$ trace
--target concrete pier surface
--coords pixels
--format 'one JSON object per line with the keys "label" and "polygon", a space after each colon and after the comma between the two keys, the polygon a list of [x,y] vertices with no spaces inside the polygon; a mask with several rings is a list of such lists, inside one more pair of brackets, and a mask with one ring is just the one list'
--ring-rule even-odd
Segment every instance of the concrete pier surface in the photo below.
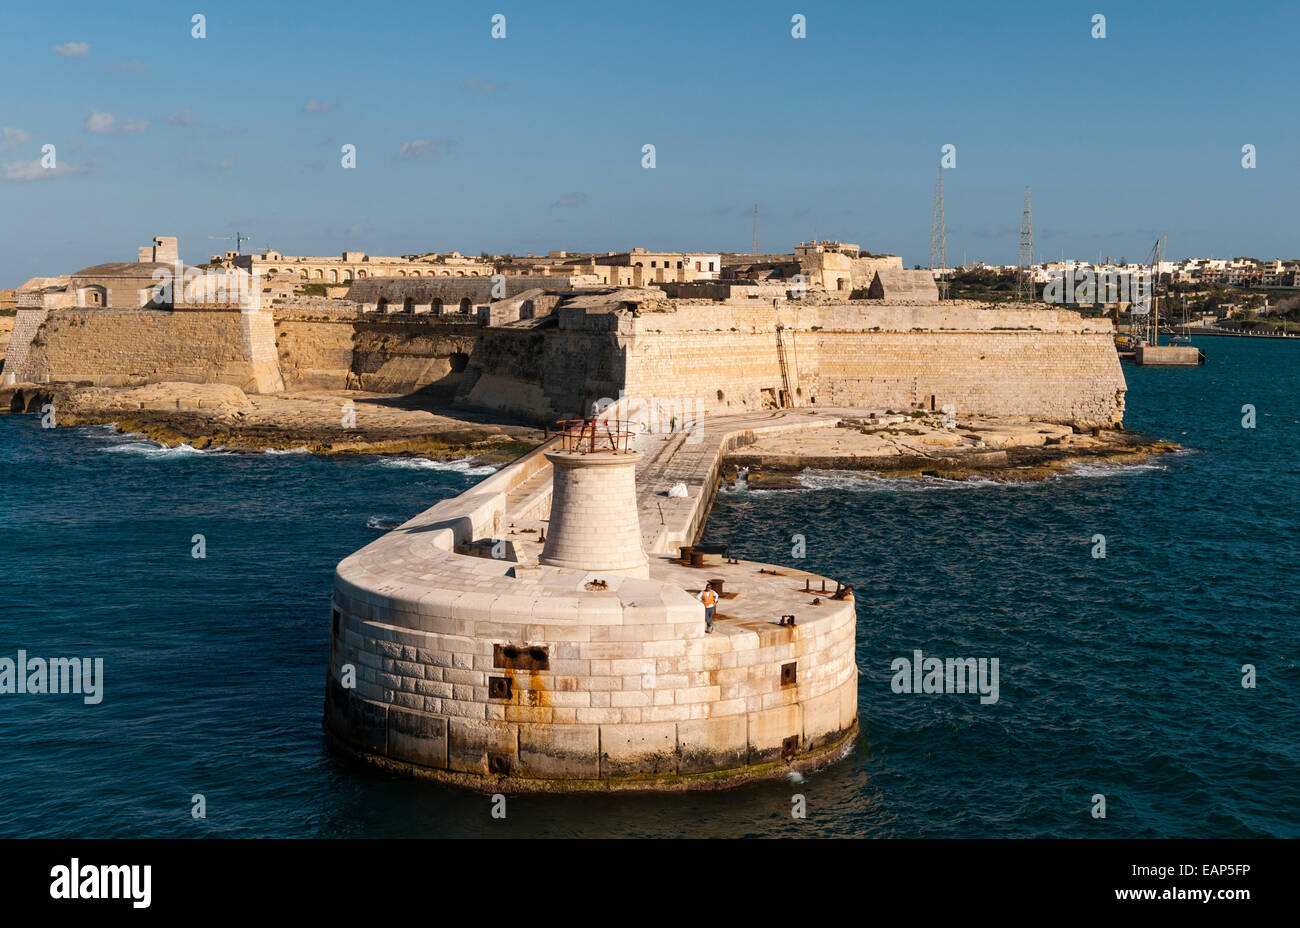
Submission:
{"label": "concrete pier surface", "polygon": [[1135,360],[1139,365],[1148,366],[1197,366],[1201,361],[1201,350],[1194,346],[1165,345],[1157,346],[1144,345],[1136,348],[1135,353]]}
{"label": "concrete pier surface", "polygon": [[[858,732],[855,599],[832,580],[793,568],[706,556],[698,567],[679,562],[677,549],[698,539],[717,486],[723,453],[756,437],[836,424],[833,414],[785,410],[700,420],[685,432],[631,435],[624,447],[585,456],[565,453],[556,440],[531,452],[456,498],[443,501],[344,560],[336,570],[324,724],[333,744],[383,765],[490,791],[719,788],[814,766],[842,755]],[[709,580],[722,582],[714,633],[708,634],[698,593]],[[639,524],[639,539],[609,526]],[[686,485],[686,497],[668,495],[678,482]],[[635,488],[617,488],[635,472]]]}

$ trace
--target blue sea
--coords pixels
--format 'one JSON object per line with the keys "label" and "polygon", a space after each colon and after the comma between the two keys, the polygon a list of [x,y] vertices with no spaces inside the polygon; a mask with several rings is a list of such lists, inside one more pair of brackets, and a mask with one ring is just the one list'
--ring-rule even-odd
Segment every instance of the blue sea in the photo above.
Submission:
{"label": "blue sea", "polygon": [[[510,798],[506,819],[493,819],[488,797],[376,770],[326,750],[321,731],[332,568],[341,558],[436,501],[472,486],[487,470],[422,461],[168,450],[106,428],[42,429],[36,416],[0,416],[0,656],[84,656],[104,659],[104,699],[94,706],[73,695],[0,694],[0,836],[857,836],[1300,837],[1300,676],[1298,658],[1300,503],[1299,343],[1206,337],[1209,365],[1196,369],[1124,368],[1129,383],[1127,425],[1187,449],[1144,465],[1092,466],[1033,485],[808,475],[805,490],[722,493],[705,535],[746,557],[792,564],[793,535],[804,535],[807,567],[856,586],[862,737],[839,764],[798,777],[711,794]],[[983,705],[976,694],[894,693],[891,663],[920,649],[926,657],[999,659],[999,700]],[[807,819],[790,816],[795,793],[807,799]],[[1255,407],[1255,429],[1242,427],[1245,405]],[[201,794],[207,817],[190,814]]]}

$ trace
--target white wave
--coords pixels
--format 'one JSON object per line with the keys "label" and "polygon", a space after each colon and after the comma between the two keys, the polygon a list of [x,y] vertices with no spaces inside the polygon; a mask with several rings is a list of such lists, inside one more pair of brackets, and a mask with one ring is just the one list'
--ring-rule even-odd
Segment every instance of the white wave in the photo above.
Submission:
{"label": "white wave", "polygon": [[373,529],[387,531],[393,530],[403,524],[403,520],[401,520],[372,515],[366,519],[366,527]]}
{"label": "white wave", "polygon": [[295,447],[297,448],[282,449],[270,448],[264,449],[264,454],[271,455],[291,455],[312,454],[311,450],[305,447]]}
{"label": "white wave", "polygon": [[498,468],[490,465],[475,465],[472,459],[445,461],[423,458],[384,458],[374,462],[372,466],[388,467],[392,468],[457,472],[470,476],[481,476],[494,473]]}
{"label": "white wave", "polygon": [[1134,476],[1149,473],[1167,471],[1167,466],[1163,464],[1145,462],[1129,463],[1105,461],[1083,462],[1071,464],[1065,472],[1058,476],[1079,478],[1096,477]]}
{"label": "white wave", "polygon": [[809,490],[829,489],[862,492],[909,492],[960,489],[970,489],[994,486],[1004,486],[1009,484],[986,478],[958,480],[935,477],[898,477],[869,472],[825,471],[806,470],[798,476],[800,483]]}
{"label": "white wave", "polygon": [[114,445],[101,449],[106,452],[134,454],[152,459],[159,460],[182,458],[197,455],[223,454],[224,452],[213,450],[207,451],[195,448],[187,444],[183,443],[173,447],[168,447],[158,443],[136,440],[132,440],[125,443]]}

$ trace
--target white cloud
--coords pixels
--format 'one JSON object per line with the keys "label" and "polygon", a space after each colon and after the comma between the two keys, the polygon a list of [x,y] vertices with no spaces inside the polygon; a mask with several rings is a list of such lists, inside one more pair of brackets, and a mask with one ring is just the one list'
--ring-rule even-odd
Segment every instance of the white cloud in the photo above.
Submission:
{"label": "white cloud", "polygon": [[167,121],[172,124],[179,125],[189,125],[193,123],[193,118],[190,104],[185,104],[178,113],[168,116]]}
{"label": "white cloud", "polygon": [[19,128],[5,127],[0,132],[0,151],[7,151],[18,147],[31,141],[32,137],[29,133]]}
{"label": "white cloud", "polygon": [[119,123],[118,118],[112,113],[93,111],[86,119],[83,125],[83,130],[93,134],[104,134],[143,133],[149,129],[150,124],[148,120],[125,119]]}
{"label": "white cloud", "polygon": [[87,162],[76,164],[61,162],[54,168],[43,168],[39,158],[29,161],[12,162],[0,164],[0,177],[7,181],[22,182],[49,179],[60,176],[90,173],[98,166],[93,162]]}
{"label": "white cloud", "polygon": [[313,100],[306,102],[302,108],[304,112],[330,112],[336,105],[336,103]]}
{"label": "white cloud", "polygon": [[61,45],[56,45],[51,48],[58,54],[65,57],[83,57],[89,54],[90,44],[85,42],[68,42]]}
{"label": "white cloud", "polygon": [[455,144],[453,140],[437,140],[431,141],[419,139],[402,143],[396,157],[400,160],[415,160],[433,157],[441,148]]}

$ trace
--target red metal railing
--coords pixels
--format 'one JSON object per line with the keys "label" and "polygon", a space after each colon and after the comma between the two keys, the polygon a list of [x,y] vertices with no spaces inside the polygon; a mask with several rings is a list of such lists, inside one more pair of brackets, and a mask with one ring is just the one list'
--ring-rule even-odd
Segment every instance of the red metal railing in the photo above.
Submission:
{"label": "red metal railing", "polygon": [[563,419],[557,423],[561,449],[565,451],[583,453],[608,452],[627,452],[633,432],[627,427],[630,423],[625,420],[599,419]]}

